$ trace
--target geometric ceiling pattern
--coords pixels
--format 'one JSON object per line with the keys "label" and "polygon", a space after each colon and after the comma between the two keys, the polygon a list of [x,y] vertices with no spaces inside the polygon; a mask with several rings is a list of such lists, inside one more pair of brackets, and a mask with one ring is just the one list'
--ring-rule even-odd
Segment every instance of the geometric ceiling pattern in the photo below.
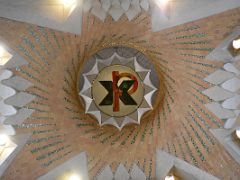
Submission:
{"label": "geometric ceiling pattern", "polygon": [[239,148],[236,130],[239,129],[240,121],[240,76],[239,78],[240,70],[240,58],[237,51],[233,50],[233,41],[240,36],[240,31],[239,26],[232,30],[232,31],[219,46],[212,51],[206,58],[224,62],[225,63],[222,68],[219,69],[206,77],[207,78],[203,79],[213,85],[208,89],[204,90],[203,93],[213,101],[205,105],[209,110],[219,118],[225,121],[224,127],[217,129],[211,129],[212,133],[215,137],[225,148],[238,163],[240,163],[240,148]]}
{"label": "geometric ceiling pattern", "polygon": [[150,7],[150,4],[148,0],[144,0],[140,2],[139,0],[127,0],[121,1],[115,0],[117,1],[104,0],[106,1],[88,0],[90,1],[84,1],[83,8],[84,11],[87,12],[91,11],[90,12],[103,21],[105,20],[108,15],[110,15],[113,19],[113,20],[117,21],[125,14],[127,17],[129,21],[130,21],[136,17],[137,15],[141,13],[142,9],[145,11],[148,11]]}
{"label": "geometric ceiling pattern", "polygon": [[[17,124],[22,124],[24,120],[32,114],[27,113],[28,109],[21,108],[25,105],[32,101],[36,97],[32,95],[24,92],[22,92],[33,85],[30,82],[20,77],[14,75],[9,69],[18,67],[23,66],[28,64],[25,60],[14,51],[5,45],[5,46],[1,45],[0,54],[0,116],[0,134],[1,138],[0,153],[0,178],[2,175],[25,144],[31,135],[31,133],[17,134],[13,126]],[[4,43],[4,41],[1,37],[1,43]],[[22,112],[25,112],[25,116],[22,115]]]}
{"label": "geometric ceiling pattern", "polygon": [[[97,59],[92,69],[82,75],[80,82],[82,81],[84,76],[84,83],[79,94],[84,101],[85,107],[85,112],[94,116],[98,121],[100,126],[105,125],[112,125],[121,130],[125,125],[134,123],[139,125],[143,115],[147,112],[153,109],[152,101],[154,93],[157,89],[151,81],[150,77],[153,72],[149,69],[142,67],[135,57],[126,58],[131,52],[137,54],[140,56],[140,52],[135,52],[132,49],[124,47],[114,47],[111,53],[111,49],[104,49],[99,53],[95,55],[99,57],[99,54],[111,55],[111,57],[106,58],[101,56],[101,59]],[[113,75],[108,69],[114,68],[114,73],[118,74],[117,68],[121,72],[123,72],[118,75],[124,79],[126,75],[127,76],[132,78],[138,83],[133,85],[137,95],[132,98],[134,102],[133,104],[137,102],[138,104],[136,110],[136,105],[132,106],[129,102],[123,101],[124,103],[114,100],[114,105],[113,107],[117,110],[113,110],[112,106],[109,110],[109,103],[108,106],[98,105],[106,99],[102,99],[102,97],[106,96],[110,102],[112,99],[107,97],[105,89],[100,89],[104,86],[98,82],[111,83],[113,81],[100,81],[96,80],[100,77],[105,79],[107,75],[111,75],[110,80],[113,76],[117,79],[117,75]],[[124,56],[121,56],[114,51],[120,52]],[[131,75],[126,73],[126,71],[131,73]],[[125,83],[129,81],[124,81],[121,83]],[[122,105],[126,102],[128,105]],[[149,63],[147,60],[145,63]],[[126,99],[129,99],[128,95]],[[155,74],[155,75],[157,79],[157,75]],[[97,100],[99,101],[97,104]],[[118,86],[121,87],[122,85]]]}
{"label": "geometric ceiling pattern", "polygon": [[120,180],[146,180],[146,176],[145,175],[139,167],[135,164],[132,165],[134,166],[130,169],[128,170],[122,165],[124,164],[121,164],[117,167],[116,172],[112,172],[111,168],[108,166],[105,167],[98,175],[96,179],[97,180],[113,180],[111,179]]}
{"label": "geometric ceiling pattern", "polygon": [[[87,12],[91,13],[102,21],[105,21],[108,16],[112,18],[114,22],[125,16],[130,21],[142,14],[148,14],[151,20],[151,28],[153,32],[155,32],[176,26],[185,23],[210,16],[219,13],[238,7],[240,7],[240,0],[228,0],[228,4],[225,0],[146,0],[37,0],[39,1],[31,0],[21,0],[23,1],[15,0],[0,0],[0,17],[4,17],[10,19],[33,24],[54,29],[57,30],[72,33],[80,35],[82,31],[82,22],[83,12]],[[67,3],[67,7],[63,5]]]}
{"label": "geometric ceiling pattern", "polygon": [[181,24],[205,17],[228,10],[233,8],[240,7],[240,2],[237,0],[229,0],[227,4],[224,0],[213,0],[215,1],[203,0],[200,1],[192,0],[138,0],[83,0],[83,11],[91,13],[102,21],[106,21],[105,20],[108,15],[115,21],[118,21],[121,17],[125,15],[129,21],[133,20],[136,17],[141,13],[148,13],[151,18],[151,27],[154,32],[161,30]]}
{"label": "geometric ceiling pattern", "polygon": [[240,61],[238,61],[234,63],[226,63],[223,67],[223,68],[216,71],[209,75],[205,80],[213,84],[210,88],[203,91],[203,93],[209,97],[213,101],[205,105],[207,108],[219,118],[225,120],[226,122],[224,127],[228,129],[232,128],[240,114],[240,96],[239,92],[240,86],[240,81],[239,77],[240,71],[239,67]]}
{"label": "geometric ceiling pattern", "polygon": [[[20,125],[13,125],[17,133],[33,133],[30,139],[5,172],[1,179],[36,179],[83,151],[87,153],[89,179],[97,177],[104,168],[109,166],[114,173],[121,163],[129,173],[134,165],[140,168],[148,179],[156,179],[156,152],[157,148],[170,154],[221,179],[237,179],[240,175],[240,166],[211,133],[210,129],[223,128],[225,120],[218,117],[206,108],[205,104],[213,102],[202,92],[212,86],[203,79],[224,66],[223,62],[210,60],[205,58],[211,51],[217,47],[240,22],[240,9],[237,8],[226,12],[172,28],[157,32],[151,32],[151,20],[147,14],[142,13],[130,22],[125,15],[115,23],[108,15],[104,23],[90,13],[85,13],[83,17],[82,32],[81,36],[65,33],[42,27],[0,18],[0,37],[4,37],[10,47],[20,54],[29,64],[12,70],[14,74],[31,82],[33,86],[23,91],[32,94],[37,98],[23,107],[34,110],[33,114]],[[110,126],[100,127],[96,121],[90,116],[85,114],[83,106],[79,103],[77,87],[78,73],[86,61],[101,49],[116,46],[125,46],[136,49],[145,55],[154,66],[159,77],[161,85],[156,98],[156,106],[153,111],[147,118],[143,118],[140,126],[132,125],[125,127],[122,131]]]}

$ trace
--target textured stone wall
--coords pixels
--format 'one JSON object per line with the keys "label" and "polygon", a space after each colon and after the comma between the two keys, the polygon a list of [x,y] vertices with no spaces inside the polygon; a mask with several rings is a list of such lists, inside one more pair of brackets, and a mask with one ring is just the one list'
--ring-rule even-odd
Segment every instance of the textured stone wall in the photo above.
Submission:
{"label": "textured stone wall", "polygon": [[[114,172],[121,162],[128,170],[135,163],[140,167],[149,179],[155,179],[156,147],[163,150],[222,179],[237,179],[240,175],[240,167],[210,133],[209,128],[222,128],[225,122],[207,110],[203,104],[213,101],[201,93],[210,86],[203,79],[213,72],[222,67],[223,63],[204,59],[232,30],[236,26],[240,24],[240,9],[238,8],[224,13],[155,33],[151,32],[150,20],[147,14],[142,14],[130,22],[124,16],[116,23],[109,16],[104,23],[90,14],[85,14],[83,20],[83,29],[81,37],[27,24],[0,18],[0,35],[8,42],[10,47],[19,53],[30,63],[26,66],[17,68],[13,72],[35,84],[25,91],[38,97],[25,107],[36,110],[23,124],[15,127],[17,133],[32,132],[32,137],[5,173],[3,179],[34,179],[82,151],[86,151],[88,158],[88,167],[90,179],[96,176],[106,165],[110,165]],[[112,127],[99,127],[97,121],[86,115],[80,105],[77,92],[77,81],[78,73],[85,60],[102,48],[115,46],[122,45],[135,48],[144,53],[153,63],[160,76],[160,85],[159,96],[153,112],[143,119],[140,126],[132,125],[125,128],[120,132]]]}

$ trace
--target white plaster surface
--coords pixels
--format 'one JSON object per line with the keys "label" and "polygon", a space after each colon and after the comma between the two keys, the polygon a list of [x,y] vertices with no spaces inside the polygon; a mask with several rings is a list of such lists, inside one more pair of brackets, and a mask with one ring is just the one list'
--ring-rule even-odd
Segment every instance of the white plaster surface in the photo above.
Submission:
{"label": "white plaster surface", "polygon": [[88,175],[87,160],[87,154],[84,152],[81,153],[71,158],[62,164],[49,171],[49,172],[44,175],[43,175],[36,179],[39,180],[54,180],[64,175],[64,172],[72,172],[75,174],[80,176],[82,180],[87,180],[89,179]]}
{"label": "white plaster surface", "polygon": [[156,171],[157,175],[156,176],[157,180],[164,180],[166,176],[170,173],[174,167],[179,173],[180,174],[184,176],[185,177],[179,177],[180,179],[189,180],[197,179],[200,180],[219,180],[219,179],[208,173],[188,163],[161,150],[158,150],[157,148],[156,157]]}
{"label": "white plaster surface", "polygon": [[29,23],[62,31],[80,35],[82,26],[82,0],[78,0],[75,8],[70,15],[71,16],[66,16],[70,13],[64,7],[59,0],[37,0],[39,1],[31,0],[25,0],[21,1],[11,0],[0,0],[0,17],[3,17],[15,20]]}
{"label": "white plaster surface", "polygon": [[35,99],[35,96],[24,92],[21,92],[5,100],[5,103],[10,105],[18,107],[22,107],[29,103],[34,99]]}
{"label": "white plaster surface", "polygon": [[111,166],[106,166],[102,172],[97,176],[97,180],[111,180],[115,177],[114,176],[110,167]]}
{"label": "white plaster surface", "polygon": [[2,176],[4,172],[8,167],[16,156],[20,151],[30,137],[32,135],[30,134],[18,134],[20,135],[10,136],[10,142],[11,140],[14,144],[18,145],[17,146],[14,150],[6,159],[1,165],[0,168],[0,179],[1,177]]}
{"label": "white plaster surface", "polygon": [[230,63],[226,63],[224,66],[224,68],[226,71],[236,73],[234,74],[239,75],[240,73],[240,72],[234,65]]}
{"label": "white plaster surface", "polygon": [[232,92],[237,92],[240,88],[240,79],[235,77],[225,82],[221,85],[223,88]]}
{"label": "white plaster surface", "polygon": [[240,109],[240,95],[237,95],[233,97],[226,100],[222,103],[222,106],[227,109],[234,109],[235,110]]}
{"label": "white plaster surface", "polygon": [[5,80],[2,81],[3,84],[13,88],[19,91],[23,91],[27,89],[32,86],[34,85],[30,82],[18,76],[15,76],[9,79]]}
{"label": "white plaster surface", "polygon": [[[179,0],[170,0],[170,7],[169,11],[170,17],[166,19],[166,15],[160,15],[159,17],[159,10],[157,11],[153,11],[151,16],[152,18],[152,30],[154,31],[158,31],[178,25],[189,22],[206,17],[231,9],[236,8],[240,6],[240,1],[238,0],[227,0],[229,1],[223,0],[183,0],[185,1]],[[164,14],[163,11],[162,14]]]}
{"label": "white plaster surface", "polygon": [[130,171],[130,174],[129,174],[127,169],[121,164],[120,164],[117,169],[115,173],[113,172],[109,165],[108,165],[97,175],[96,180],[130,180],[146,180],[146,176],[140,168],[135,164],[132,167],[129,171]]}
{"label": "white plaster surface", "polygon": [[225,130],[226,129],[230,129],[233,128],[235,123],[236,123],[237,117],[233,117],[235,118],[231,118],[227,119],[224,125]]}
{"label": "white plaster surface", "polygon": [[215,137],[218,141],[218,142],[222,144],[228,152],[234,159],[234,160],[240,164],[240,149],[238,145],[234,143],[231,136],[235,131],[234,127],[233,129],[228,129],[230,130],[224,129],[212,129],[210,130],[211,132]]}
{"label": "white plaster surface", "polygon": [[115,180],[129,180],[130,174],[129,176],[128,172],[125,167],[121,164],[120,164],[117,169],[115,173]]}
{"label": "white plaster surface", "polygon": [[225,109],[218,103],[215,102],[211,103],[204,105],[213,113],[219,118],[222,119],[226,119],[230,118],[235,117],[235,113],[233,111],[226,109]]}
{"label": "white plaster surface", "polygon": [[213,87],[203,91],[203,95],[204,94],[215,101],[220,101],[230,98],[234,96],[234,94],[224,89],[219,87],[220,86],[215,86]]}
{"label": "white plaster surface", "polygon": [[5,119],[4,124],[13,125],[21,125],[27,118],[31,116],[34,111],[35,110],[23,108],[19,110],[18,110],[17,114],[10,116]]}
{"label": "white plaster surface", "polygon": [[130,173],[131,177],[132,180],[146,180],[146,176],[140,168],[135,164],[134,164]]}
{"label": "white plaster surface", "polygon": [[216,71],[205,78],[204,80],[212,84],[218,85],[234,77],[234,74],[220,69]]}

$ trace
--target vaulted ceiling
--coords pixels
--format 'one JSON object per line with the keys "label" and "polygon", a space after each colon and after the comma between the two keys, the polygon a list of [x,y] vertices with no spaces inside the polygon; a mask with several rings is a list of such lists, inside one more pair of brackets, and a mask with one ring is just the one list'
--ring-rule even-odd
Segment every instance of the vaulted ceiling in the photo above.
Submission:
{"label": "vaulted ceiling", "polygon": [[[76,34],[81,34],[82,24],[82,19],[83,11],[90,11],[101,19],[102,19],[103,14],[109,15],[115,17],[122,11],[120,14],[125,16],[123,12],[127,12],[126,15],[130,20],[143,12],[147,12],[151,18],[151,26],[153,31],[157,31],[199,19],[238,7],[240,4],[239,0],[228,0],[228,3],[224,0],[169,0],[168,4],[164,5],[165,0],[107,0],[103,1],[95,0],[77,0],[76,8],[70,13],[71,9],[64,7],[64,6],[61,0],[41,0],[37,1],[33,0],[25,0],[21,1],[15,0],[0,0],[0,16],[11,19],[38,25]],[[109,4],[106,9],[106,4]]]}

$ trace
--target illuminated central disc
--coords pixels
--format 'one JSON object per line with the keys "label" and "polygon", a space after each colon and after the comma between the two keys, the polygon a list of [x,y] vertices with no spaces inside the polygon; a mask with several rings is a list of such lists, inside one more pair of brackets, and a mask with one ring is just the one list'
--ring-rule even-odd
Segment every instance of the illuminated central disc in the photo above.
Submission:
{"label": "illuminated central disc", "polygon": [[144,87],[141,79],[137,73],[129,67],[122,65],[114,65],[103,68],[100,72],[97,77],[92,84],[92,95],[94,102],[98,109],[107,115],[114,117],[121,117],[126,116],[136,111],[141,104],[143,100],[144,94]]}

